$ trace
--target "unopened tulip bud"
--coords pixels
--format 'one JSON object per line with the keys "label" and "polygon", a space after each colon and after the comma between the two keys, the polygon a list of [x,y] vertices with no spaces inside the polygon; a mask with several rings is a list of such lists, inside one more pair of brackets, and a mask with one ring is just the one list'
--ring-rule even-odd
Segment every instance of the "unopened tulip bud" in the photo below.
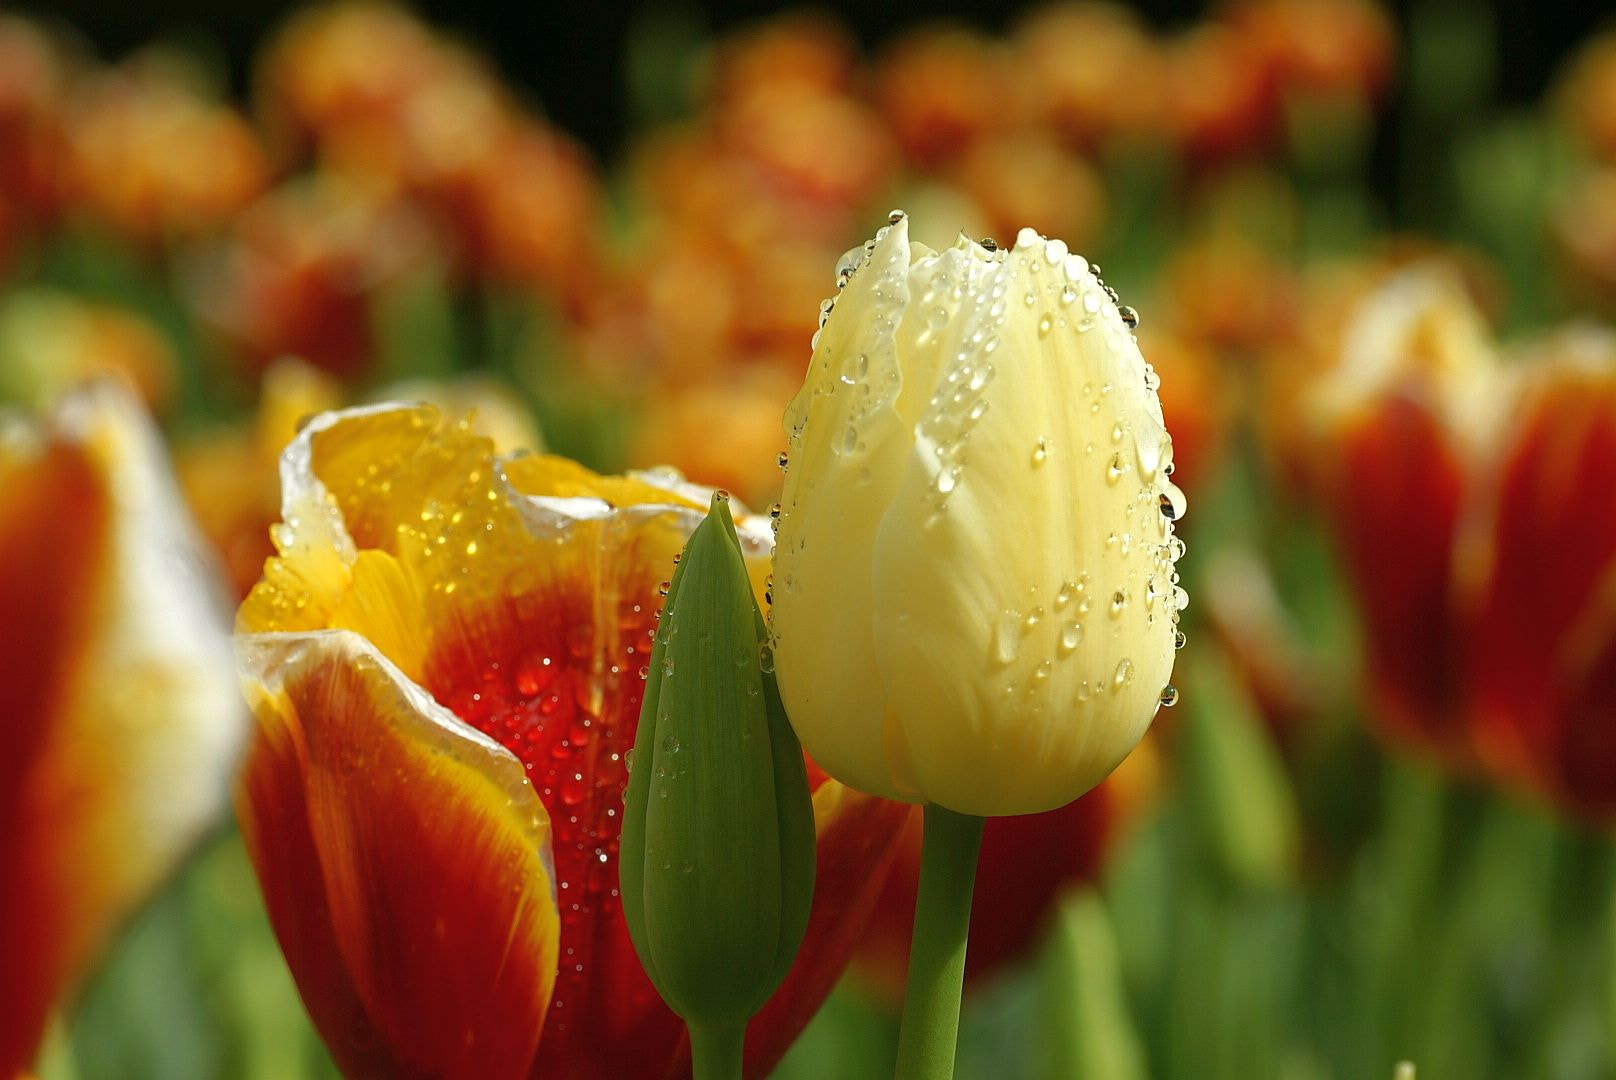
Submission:
{"label": "unopened tulip bud", "polygon": [[746,1022],[766,1002],[788,972],[804,934],[813,895],[815,831],[803,754],[780,706],[763,626],[724,494],[717,494],[705,521],[694,532],[673,577],[653,650],[626,800],[620,867],[623,910],[642,964],[666,1002],[690,1024],[697,1075],[739,1075],[740,1037]]}
{"label": "unopened tulip bud", "polygon": [[799,737],[826,772],[862,790],[977,816],[1032,813],[1064,805],[1099,783],[1138,742],[1159,706],[1177,699],[1169,684],[1183,594],[1175,570],[1184,497],[1171,480],[1172,444],[1163,423],[1155,375],[1133,340],[1138,318],[1083,258],[1026,228],[1011,249],[965,241],[937,253],[909,240],[907,218],[895,213],[893,224],[844,262],[844,290],[827,312],[805,385],[788,410],[789,455],[775,557],[773,625],[782,693]]}

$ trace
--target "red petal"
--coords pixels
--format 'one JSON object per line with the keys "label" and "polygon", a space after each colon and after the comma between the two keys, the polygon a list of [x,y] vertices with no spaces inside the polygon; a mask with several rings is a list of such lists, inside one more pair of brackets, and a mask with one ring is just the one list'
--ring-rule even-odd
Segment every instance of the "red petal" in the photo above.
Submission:
{"label": "red petal", "polygon": [[242,666],[261,732],[244,775],[239,801],[244,830],[282,948],[319,1029],[349,1076],[428,1076],[470,1080],[525,1077],[539,1040],[554,978],[559,923],[547,857],[549,823],[515,761],[444,713],[355,634],[263,635],[242,639]]}
{"label": "red petal", "polygon": [[91,928],[76,924],[73,884],[64,863],[74,863],[73,823],[50,812],[57,802],[38,780],[71,700],[97,612],[96,605],[106,566],[110,504],[102,473],[81,449],[57,444],[38,461],[19,469],[0,469],[0,609],[8,626],[27,630],[9,635],[0,653],[0,958],[0,1074],[10,1076],[31,1062],[52,1003],[84,956]]}

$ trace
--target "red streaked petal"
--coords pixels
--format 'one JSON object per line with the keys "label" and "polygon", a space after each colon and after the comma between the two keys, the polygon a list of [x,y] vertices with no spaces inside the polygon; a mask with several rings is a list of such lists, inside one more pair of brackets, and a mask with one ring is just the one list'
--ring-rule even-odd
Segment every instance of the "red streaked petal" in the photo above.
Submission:
{"label": "red streaked petal", "polygon": [[0,1012],[0,1076],[11,1075],[31,1062],[53,1000],[67,974],[61,884],[50,871],[52,845],[62,843],[61,824],[44,814],[29,778],[48,747],[85,660],[100,584],[106,569],[110,503],[104,479],[80,449],[58,445],[30,465],[13,469],[0,465],[0,608],[8,625],[28,630],[11,636],[0,653],[0,906],[0,997],[8,1006]]}
{"label": "red streaked petal", "polygon": [[0,1066],[31,1054],[47,1011],[91,961],[111,930],[171,871],[221,808],[244,728],[214,576],[167,472],[164,448],[143,409],[129,393],[109,381],[73,393],[37,431],[24,424],[0,432],[0,608],[7,630],[0,665],[0,1002]]}
{"label": "red streaked petal", "polygon": [[1455,607],[1454,564],[1462,502],[1472,485],[1456,438],[1429,405],[1410,395],[1388,394],[1342,425],[1338,438],[1339,470],[1330,495],[1338,540],[1361,609],[1378,722],[1391,733],[1461,764],[1473,758],[1459,691],[1459,614]]}
{"label": "red streaked petal", "polygon": [[246,636],[238,644],[239,666],[261,730],[238,795],[244,830],[283,950],[320,1030],[350,1075],[473,1078],[524,1077],[535,1055],[555,976],[559,922],[549,857],[549,819],[515,759],[449,715],[358,635],[337,631]]}
{"label": "red streaked petal", "polygon": [[1604,337],[1582,340],[1567,336],[1534,375],[1503,460],[1492,514],[1490,563],[1473,631],[1470,673],[1480,745],[1488,764],[1501,776],[1524,783],[1598,822],[1616,818],[1616,743],[1612,743],[1608,679],[1616,665],[1616,490],[1608,481],[1616,464],[1616,350]]}

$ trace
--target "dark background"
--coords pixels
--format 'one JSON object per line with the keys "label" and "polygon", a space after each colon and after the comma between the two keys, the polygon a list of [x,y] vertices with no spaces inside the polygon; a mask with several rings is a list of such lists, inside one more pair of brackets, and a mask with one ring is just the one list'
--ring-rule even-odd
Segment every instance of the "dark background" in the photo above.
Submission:
{"label": "dark background", "polygon": [[[631,28],[651,16],[675,15],[685,24],[722,32],[782,10],[782,4],[751,0],[710,0],[706,3],[458,2],[432,0],[415,6],[433,23],[454,29],[494,56],[510,80],[527,90],[557,122],[583,139],[602,156],[610,159],[629,127],[625,65]],[[202,36],[222,49],[234,78],[242,82],[255,47],[291,8],[258,0],[221,4],[214,0],[155,0],[145,3],[107,3],[103,0],[66,0],[48,5],[29,5],[30,11],[71,23],[109,59],[164,35]],[[1557,66],[1575,44],[1616,13],[1616,3],[1567,0],[1400,0],[1389,7],[1401,27],[1422,10],[1441,9],[1492,22],[1498,52],[1497,91],[1503,102],[1530,102],[1540,95]],[[870,47],[877,47],[895,32],[921,21],[950,18],[1000,30],[1036,3],[985,3],[980,0],[892,0],[862,3],[845,2],[816,5],[840,17]],[[1192,22],[1210,6],[1194,0],[1142,0],[1132,6],[1163,29]]]}

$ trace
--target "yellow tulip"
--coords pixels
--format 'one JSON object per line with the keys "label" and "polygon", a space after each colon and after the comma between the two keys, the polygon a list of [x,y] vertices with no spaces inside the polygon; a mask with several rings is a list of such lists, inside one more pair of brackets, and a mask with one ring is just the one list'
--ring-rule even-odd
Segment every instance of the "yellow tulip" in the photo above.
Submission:
{"label": "yellow tulip", "polygon": [[1138,318],[1066,244],[1023,229],[1012,251],[966,241],[938,253],[909,240],[907,219],[895,212],[892,225],[844,259],[838,275],[843,292],[826,309],[805,384],[786,412],[790,449],[775,553],[772,625],[779,685],[790,716],[807,750],[831,775],[861,790],[974,815],[1028,814],[1064,805],[1098,783],[1135,747],[1158,708],[1177,697],[1169,683],[1185,594],[1177,585],[1173,521],[1184,512],[1183,496],[1171,481],[1172,444],[1162,421],[1156,378],[1130,333]]}

